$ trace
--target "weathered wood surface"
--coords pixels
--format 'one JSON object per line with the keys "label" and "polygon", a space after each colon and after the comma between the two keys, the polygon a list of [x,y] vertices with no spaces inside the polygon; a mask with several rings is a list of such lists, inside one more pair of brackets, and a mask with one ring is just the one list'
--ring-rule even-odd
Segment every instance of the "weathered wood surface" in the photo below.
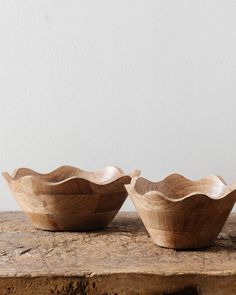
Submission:
{"label": "weathered wood surface", "polygon": [[113,222],[106,230],[86,233],[47,232],[33,229],[21,212],[5,212],[0,214],[0,295],[10,294],[25,295],[36,294],[43,295],[52,294],[75,295],[79,294],[110,295],[148,294],[152,295],[165,294],[217,294],[236,295],[236,214],[231,214],[221,234],[213,246],[204,250],[192,251],[178,251],[161,248],[153,244],[145,229],[136,213],[119,213]]}

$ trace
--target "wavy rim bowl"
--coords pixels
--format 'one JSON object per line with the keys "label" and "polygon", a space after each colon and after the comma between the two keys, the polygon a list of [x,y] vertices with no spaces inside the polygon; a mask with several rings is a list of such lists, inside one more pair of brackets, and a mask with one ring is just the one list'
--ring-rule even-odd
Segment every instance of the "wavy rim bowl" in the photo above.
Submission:
{"label": "wavy rim bowl", "polygon": [[62,166],[49,173],[39,173],[27,168],[20,168],[15,170],[12,176],[6,172],[2,173],[18,203],[24,212],[31,220],[34,226],[41,229],[57,231],[77,231],[92,230],[104,228],[109,224],[125,201],[127,194],[124,185],[130,183],[131,178],[140,174],[140,170],[135,170],[127,175],[121,169],[114,166],[108,166],[102,169],[92,172],[87,171],[71,166]]}
{"label": "wavy rim bowl", "polygon": [[[57,185],[65,182],[71,179],[82,179],[87,180],[94,183],[94,184],[103,185],[110,183],[116,180],[121,177],[127,176],[121,169],[115,166],[107,166],[101,169],[93,171],[89,171],[85,170],[72,166],[67,165],[63,165],[52,171],[48,173],[39,173],[29,168],[22,167],[14,170],[11,176],[7,171],[2,173],[3,177],[9,182],[18,181],[23,178],[34,178],[39,182],[45,184],[53,185]],[[132,178],[140,175],[140,171],[136,169],[127,175]]]}
{"label": "wavy rim bowl", "polygon": [[236,200],[236,182],[228,186],[222,177],[213,175],[208,176],[199,180],[190,180],[179,174],[175,173],[165,177],[162,181],[156,182],[152,182],[142,177],[134,177],[129,184],[125,185],[126,189],[134,204],[146,228],[155,244],[168,248],[183,249],[202,248],[212,244],[220,232]]}

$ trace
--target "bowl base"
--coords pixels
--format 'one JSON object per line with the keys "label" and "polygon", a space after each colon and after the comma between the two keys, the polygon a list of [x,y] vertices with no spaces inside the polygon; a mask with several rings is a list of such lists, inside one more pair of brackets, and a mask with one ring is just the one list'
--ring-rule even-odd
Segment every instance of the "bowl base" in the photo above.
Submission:
{"label": "bowl base", "polygon": [[217,237],[219,233],[218,231],[212,232],[213,231],[191,232],[176,232],[153,229],[151,229],[149,227],[148,231],[152,239],[155,244],[162,247],[182,250],[186,249],[198,249],[208,247],[215,243],[214,242],[214,241]]}
{"label": "bowl base", "polygon": [[52,215],[48,214],[25,212],[27,216],[31,221],[34,227],[38,229],[50,231],[85,231],[100,230],[106,228],[115,216],[117,213],[117,211],[112,211],[108,212],[104,212],[94,213],[86,216],[82,216],[79,214],[70,214],[68,217],[63,214],[54,214]]}

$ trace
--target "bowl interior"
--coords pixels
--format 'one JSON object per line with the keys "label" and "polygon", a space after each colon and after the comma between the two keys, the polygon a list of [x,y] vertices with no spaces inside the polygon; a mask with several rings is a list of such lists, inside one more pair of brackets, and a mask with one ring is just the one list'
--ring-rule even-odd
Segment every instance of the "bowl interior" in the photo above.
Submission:
{"label": "bowl interior", "polygon": [[117,167],[109,166],[101,170],[92,172],[85,171],[74,167],[68,166],[63,166],[50,173],[44,174],[38,173],[30,169],[26,168],[21,168],[15,171],[14,176],[15,180],[25,176],[34,176],[38,177],[43,180],[52,183],[56,183],[72,178],[76,177],[85,179],[90,181],[95,182],[102,184],[111,181],[124,175],[123,171]]}
{"label": "bowl interior", "polygon": [[135,184],[135,190],[140,194],[144,194],[151,191],[157,191],[171,198],[175,199],[179,198],[184,197],[190,194],[198,193],[210,196],[213,198],[218,198],[225,190],[226,186],[220,178],[216,176],[210,176],[196,181],[192,181],[187,179],[182,176],[174,174],[166,178],[162,181],[158,182],[152,182],[147,180],[143,178],[138,178]]}

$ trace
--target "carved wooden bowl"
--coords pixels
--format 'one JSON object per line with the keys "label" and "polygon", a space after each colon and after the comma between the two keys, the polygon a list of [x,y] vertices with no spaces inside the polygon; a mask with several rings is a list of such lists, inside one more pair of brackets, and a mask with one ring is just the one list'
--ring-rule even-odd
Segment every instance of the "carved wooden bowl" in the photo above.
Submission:
{"label": "carved wooden bowl", "polygon": [[236,200],[236,183],[232,185],[227,185],[221,177],[215,176],[209,176],[197,181],[192,181],[178,174],[173,174],[158,182],[153,182],[141,177],[134,177],[129,185],[125,186],[144,224],[154,243],[167,248],[184,249],[199,248],[208,246],[212,244],[220,232]]}
{"label": "carved wooden bowl", "polygon": [[116,167],[107,167],[99,171],[89,172],[73,167],[67,166],[63,166],[50,173],[46,174],[38,173],[30,169],[24,168],[17,169],[11,177],[7,172],[2,173],[12,192],[22,209],[32,222],[35,227],[41,229],[55,231],[79,231],[101,229],[106,227],[118,212],[126,199],[127,195],[124,185],[130,183],[131,178],[135,175],[139,175],[138,169],[129,175],[125,175],[123,171]]}

